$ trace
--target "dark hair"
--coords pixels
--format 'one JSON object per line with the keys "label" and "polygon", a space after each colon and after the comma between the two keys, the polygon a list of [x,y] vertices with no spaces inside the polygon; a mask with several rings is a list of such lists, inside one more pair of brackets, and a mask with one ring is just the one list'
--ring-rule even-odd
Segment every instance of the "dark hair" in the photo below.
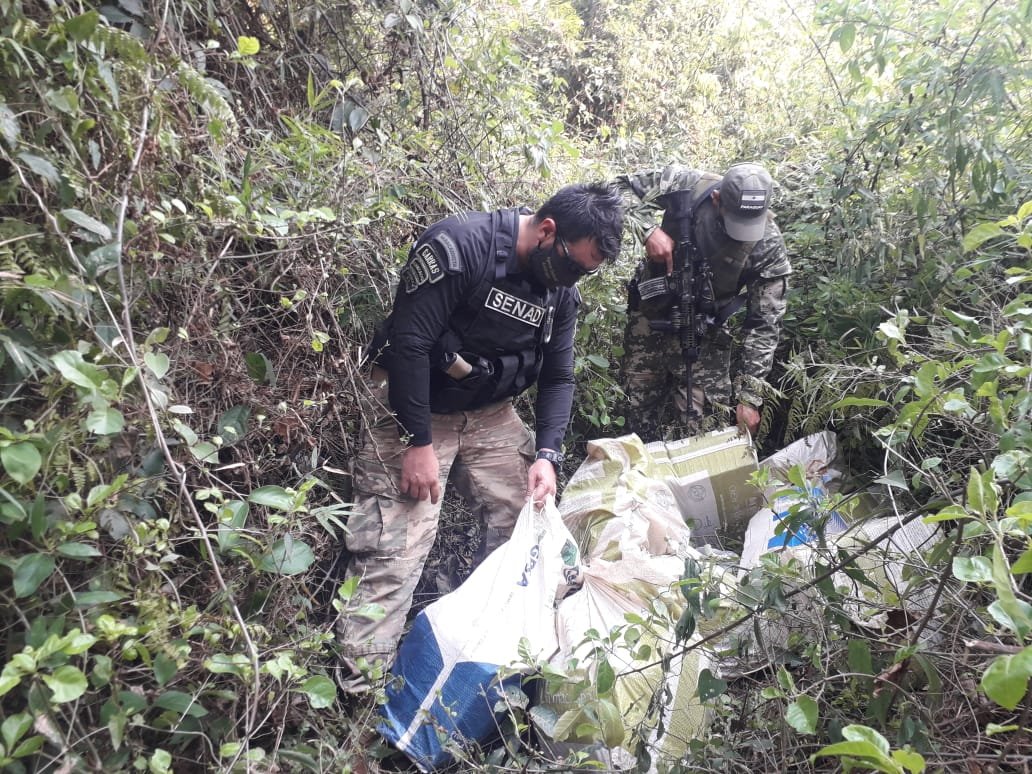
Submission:
{"label": "dark hair", "polygon": [[535,219],[539,222],[548,216],[553,219],[561,236],[570,243],[586,237],[594,238],[600,252],[605,260],[614,261],[619,254],[624,220],[624,201],[616,185],[603,183],[569,185],[562,188],[544,203],[535,214]]}

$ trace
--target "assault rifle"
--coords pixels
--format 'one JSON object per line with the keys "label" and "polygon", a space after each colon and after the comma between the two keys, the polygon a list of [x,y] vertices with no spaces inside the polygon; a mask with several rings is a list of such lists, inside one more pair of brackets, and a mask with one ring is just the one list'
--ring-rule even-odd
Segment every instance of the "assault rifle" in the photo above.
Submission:
{"label": "assault rifle", "polygon": [[[673,276],[660,278],[665,282],[665,291],[674,297],[667,320],[649,321],[653,330],[678,334],[685,373],[687,396],[687,418],[689,422],[700,417],[695,409],[693,395],[693,366],[699,356],[701,338],[705,335],[709,321],[708,316],[714,311],[710,269],[706,257],[700,255],[694,240],[695,211],[709,196],[715,185],[696,198],[692,189],[674,192],[666,195],[666,211],[662,225],[663,230],[675,238]],[[642,299],[647,297],[648,292],[639,285]]]}

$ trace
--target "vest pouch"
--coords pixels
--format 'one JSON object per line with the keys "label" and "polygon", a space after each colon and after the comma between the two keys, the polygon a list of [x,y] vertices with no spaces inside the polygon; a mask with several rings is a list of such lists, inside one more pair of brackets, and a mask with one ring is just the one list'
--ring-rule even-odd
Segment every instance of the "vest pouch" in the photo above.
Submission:
{"label": "vest pouch", "polygon": [[637,298],[637,310],[648,320],[656,321],[669,319],[670,312],[675,302],[675,297],[671,291],[669,281],[663,272],[663,266],[658,267],[658,271],[654,271],[651,264],[647,262],[639,265],[632,283],[631,299]]}
{"label": "vest pouch", "polygon": [[490,398],[490,402],[516,396],[527,390],[536,380],[539,374],[543,358],[537,350],[530,352],[524,352],[499,356],[496,360],[496,376],[493,394]]}
{"label": "vest pouch", "polygon": [[431,371],[430,408],[433,413],[453,413],[471,408],[478,408],[486,403],[494,388],[495,378],[494,368],[490,362],[471,353],[456,353],[471,366],[469,374],[457,380],[442,370]]}

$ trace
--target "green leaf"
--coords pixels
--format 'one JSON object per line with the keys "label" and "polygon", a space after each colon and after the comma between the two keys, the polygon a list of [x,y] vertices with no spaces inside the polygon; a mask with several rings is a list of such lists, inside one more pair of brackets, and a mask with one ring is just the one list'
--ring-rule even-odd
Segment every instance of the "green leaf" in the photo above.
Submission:
{"label": "green leaf", "polygon": [[609,693],[612,689],[615,683],[615,672],[607,659],[603,658],[597,663],[596,674],[596,688],[597,694],[601,696]]}
{"label": "green leaf", "polygon": [[954,577],[963,582],[992,583],[992,564],[989,558],[983,556],[963,557],[957,557],[953,558],[952,569]]}
{"label": "green leaf", "polygon": [[307,98],[307,104],[310,109],[315,109],[316,94],[315,89],[314,76],[313,72],[309,69],[307,80],[306,94]]}
{"label": "green leaf", "polygon": [[794,680],[786,668],[782,666],[777,669],[776,676],[777,682],[781,689],[788,693],[795,693],[796,691]]}
{"label": "green leaf", "polygon": [[38,588],[51,574],[55,568],[55,559],[48,554],[34,553],[22,556],[18,561],[14,574],[13,587],[17,598],[25,597],[35,592]]}
{"label": "green leaf", "polygon": [[15,113],[8,108],[5,104],[0,103],[0,135],[6,140],[9,145],[13,146],[18,142],[20,135],[20,128]]}
{"label": "green leaf", "polygon": [[921,520],[928,524],[946,521],[952,521],[969,519],[972,517],[967,510],[961,506],[951,505],[945,507],[936,514],[925,517]]}
{"label": "green leaf", "polygon": [[585,357],[592,364],[601,369],[609,369],[610,364],[607,358],[597,354],[590,354]]}
{"label": "green leaf", "polygon": [[706,702],[723,694],[726,690],[728,686],[727,682],[714,676],[708,668],[702,670],[699,675],[697,689],[697,693],[701,701]]}
{"label": "green leaf", "polygon": [[18,483],[23,485],[32,480],[40,469],[42,462],[41,456],[34,444],[27,442],[18,442],[0,449],[0,461],[8,475]]}
{"label": "green leaf", "polygon": [[366,109],[360,106],[357,106],[348,113],[348,121],[350,129],[353,133],[357,133],[367,122],[370,114]]}
{"label": "green leaf", "polygon": [[1032,646],[1016,654],[1000,656],[993,661],[982,676],[981,687],[989,698],[1001,706],[1009,710],[1015,709],[1027,692],[1028,680],[1032,672]]}
{"label": "green leaf", "polygon": [[818,706],[816,701],[809,696],[801,695],[787,707],[785,719],[797,732],[804,734],[815,734],[818,715]]}
{"label": "green leaf", "polygon": [[178,671],[178,666],[175,660],[160,652],[155,658],[153,662],[153,670],[157,684],[163,687]]}
{"label": "green leaf", "polygon": [[870,645],[866,640],[858,639],[850,639],[848,645],[848,662],[851,671],[869,675],[874,673]]}
{"label": "green leaf", "polygon": [[220,552],[224,552],[238,545],[240,541],[240,530],[244,527],[249,511],[249,506],[246,502],[235,500],[224,504],[219,512],[219,523],[217,537]]}
{"label": "green leaf", "polygon": [[848,397],[834,403],[831,408],[860,407],[881,407],[889,405],[887,401],[879,399],[869,398]]}
{"label": "green leaf", "polygon": [[97,642],[97,638],[90,634],[84,633],[78,630],[75,630],[64,638],[61,652],[66,655],[78,655],[85,652]]}
{"label": "green leaf", "polygon": [[973,373],[984,375],[988,378],[995,378],[1002,369],[1015,366],[1016,364],[1008,358],[997,352],[984,355],[972,368]]}
{"label": "green leaf", "polygon": [[1013,623],[1016,632],[1022,639],[1032,628],[1032,618],[1029,613],[1030,608],[1028,604],[1018,599],[1014,590],[1010,567],[1000,545],[996,542],[993,546],[992,571],[992,581],[998,598],[996,602]]}
{"label": "green leaf", "polygon": [[914,774],[920,774],[925,771],[926,766],[925,759],[919,754],[915,752],[907,750],[897,750],[892,753],[892,758],[906,769]]}
{"label": "green leaf", "polygon": [[144,362],[154,375],[159,379],[163,378],[169,370],[170,364],[169,358],[166,354],[157,352],[147,352],[144,356]]}
{"label": "green leaf", "polygon": [[52,691],[53,695],[52,700],[57,703],[65,703],[77,699],[84,694],[88,687],[88,680],[81,670],[71,665],[65,665],[57,669],[50,675],[43,675],[42,679]]}
{"label": "green leaf", "polygon": [[200,441],[188,447],[193,457],[200,462],[211,464],[218,462],[218,447],[213,443],[206,441]]}
{"label": "green leaf", "polygon": [[100,20],[100,14],[96,11],[90,11],[81,15],[68,19],[64,24],[64,28],[72,39],[78,43],[81,43],[89,39],[93,34]]}
{"label": "green leaf", "polygon": [[217,432],[228,444],[237,441],[245,435],[250,415],[250,408],[243,405],[236,405],[223,413],[217,423]]}
{"label": "green leaf", "polygon": [[172,425],[177,432],[190,447],[198,443],[199,439],[197,435],[190,427],[176,419],[174,419]]}
{"label": "green leaf", "polygon": [[1032,547],[1023,552],[1011,567],[1011,573],[1015,575],[1022,574],[1026,574],[1032,572]]}
{"label": "green leaf", "polygon": [[537,705],[530,708],[529,713],[531,719],[536,729],[551,738],[555,738],[554,733],[558,717],[555,711],[549,707],[542,705]]}
{"label": "green leaf", "polygon": [[58,171],[50,161],[41,157],[26,152],[18,153],[18,158],[24,162],[33,172],[43,178],[56,187],[60,182],[60,177]]}
{"label": "green leaf", "polygon": [[877,762],[882,765],[875,766],[876,770],[883,772],[896,772],[900,770],[898,765],[879,750],[877,746],[867,741],[847,741],[825,746],[814,754],[814,758],[826,756],[860,758],[865,764],[873,764]]}
{"label": "green leaf", "polygon": [[901,343],[905,341],[902,333],[897,325],[891,322],[884,322],[879,325],[879,330],[889,341],[897,341]]}
{"label": "green leaf", "polygon": [[218,653],[209,658],[204,661],[205,668],[214,673],[219,674],[234,674],[240,676],[246,675],[251,666],[251,662],[245,655],[238,653],[232,654],[222,653]]}
{"label": "green leaf", "polygon": [[260,51],[260,43],[257,38],[246,36],[238,36],[237,41],[237,53],[242,56],[252,56],[256,54]]}
{"label": "green leaf", "polygon": [[16,744],[27,731],[32,727],[33,721],[32,715],[27,712],[22,712],[8,716],[0,726],[0,733],[6,750],[13,750]]}
{"label": "green leaf", "polygon": [[73,595],[73,603],[76,608],[84,608],[116,602],[124,599],[124,595],[113,591],[90,591],[86,592],[78,592]]}
{"label": "green leaf", "polygon": [[1027,477],[1032,466],[1032,455],[1022,450],[1010,450],[998,455],[991,463],[991,468],[996,479],[1021,485],[1029,481]]}
{"label": "green leaf", "polygon": [[842,734],[845,739],[856,742],[865,742],[871,745],[883,756],[888,756],[891,747],[885,737],[875,730],[864,725],[852,724],[842,728]]}
{"label": "green leaf", "polygon": [[11,755],[15,758],[20,758],[35,754],[41,749],[45,741],[43,735],[36,735],[27,739],[15,748]]}
{"label": "green leaf", "polygon": [[255,490],[248,496],[248,500],[253,503],[270,507],[277,510],[289,512],[295,509],[296,493],[288,491],[281,487],[273,485],[261,487]]}
{"label": "green leaf", "polygon": [[337,692],[336,687],[333,681],[324,676],[318,675],[308,678],[300,687],[300,691],[306,695],[313,709],[324,709],[332,706],[335,700]]}
{"label": "green leaf", "polygon": [[79,100],[78,95],[74,88],[70,86],[66,86],[59,89],[52,89],[44,93],[44,98],[52,107],[61,112],[73,116],[79,112]]}
{"label": "green leaf", "polygon": [[921,367],[913,377],[914,389],[916,394],[923,398],[929,398],[935,391],[935,382],[938,365],[936,362],[928,362]]}
{"label": "green leaf", "polygon": [[66,219],[86,230],[101,237],[102,241],[109,241],[112,237],[112,233],[106,225],[89,215],[77,209],[65,209],[60,212]]}
{"label": "green leaf", "polygon": [[117,266],[121,256],[121,242],[113,242],[91,250],[82,262],[89,276],[94,278]]}
{"label": "green leaf", "polygon": [[904,473],[900,470],[892,470],[887,475],[876,478],[875,483],[880,483],[890,487],[903,489],[904,490],[909,490]]}
{"label": "green leaf", "polygon": [[344,602],[350,601],[357,589],[360,580],[358,576],[350,576],[340,584],[337,594]]}
{"label": "green leaf", "polygon": [[261,384],[272,383],[273,368],[267,357],[261,353],[250,352],[245,354],[244,358],[248,374],[253,380]]}
{"label": "green leaf", "polygon": [[288,535],[274,544],[269,555],[263,558],[259,565],[260,570],[285,575],[295,575],[306,571],[315,562],[315,556],[311,548],[303,541],[294,539]]}
{"label": "green leaf", "polygon": [[980,474],[975,467],[970,467],[969,478],[967,489],[967,506],[984,517],[995,514],[998,504],[996,491],[993,481],[992,471],[988,471],[984,474]]}
{"label": "green leaf", "polygon": [[112,746],[115,751],[119,750],[123,742],[125,729],[127,725],[128,717],[125,711],[116,711],[109,717],[106,725],[112,741]]}
{"label": "green leaf", "polygon": [[619,710],[612,702],[603,699],[598,702],[597,709],[598,724],[603,743],[610,748],[618,746],[623,742],[626,733]]}
{"label": "green leaf", "polygon": [[87,417],[85,421],[85,427],[89,430],[99,435],[108,435],[121,432],[125,425],[125,420],[123,415],[119,410],[109,406],[107,407],[92,411]]}
{"label": "green leaf", "polygon": [[170,753],[164,749],[158,748],[154,752],[148,762],[148,770],[149,774],[170,774],[172,763],[172,757]]}
{"label": "green leaf", "polygon": [[965,234],[962,243],[962,248],[964,252],[969,252],[977,248],[987,241],[1006,234],[1005,230],[995,223],[982,223],[977,225]]}
{"label": "green leaf", "polygon": [[74,384],[95,393],[99,388],[104,379],[103,374],[95,365],[85,362],[79,352],[72,350],[66,350],[53,355],[51,359],[64,378]]}
{"label": "green leaf", "polygon": [[88,544],[76,542],[69,542],[58,545],[57,552],[66,557],[77,559],[85,559],[103,555],[95,546]]}
{"label": "green leaf", "polygon": [[850,49],[854,41],[856,31],[854,25],[850,24],[846,24],[838,29],[838,39],[841,51],[845,54]]}
{"label": "green leaf", "polygon": [[118,704],[122,706],[130,714],[141,712],[148,707],[148,702],[146,697],[128,690],[119,690],[117,696]]}
{"label": "green leaf", "polygon": [[160,708],[172,711],[181,715],[189,715],[193,717],[203,717],[208,714],[207,710],[190,694],[179,691],[167,691],[159,696],[153,704]]}

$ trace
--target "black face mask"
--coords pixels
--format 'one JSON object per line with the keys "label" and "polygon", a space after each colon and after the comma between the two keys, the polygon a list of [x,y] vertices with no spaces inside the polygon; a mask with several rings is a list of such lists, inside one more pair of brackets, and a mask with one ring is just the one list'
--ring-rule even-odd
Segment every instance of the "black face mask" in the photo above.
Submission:
{"label": "black face mask", "polygon": [[587,274],[594,273],[584,269],[571,259],[568,252],[566,256],[559,256],[558,247],[561,240],[557,233],[550,249],[543,249],[540,244],[528,255],[528,265],[535,279],[547,288],[552,290],[559,286],[573,287],[579,279]]}

